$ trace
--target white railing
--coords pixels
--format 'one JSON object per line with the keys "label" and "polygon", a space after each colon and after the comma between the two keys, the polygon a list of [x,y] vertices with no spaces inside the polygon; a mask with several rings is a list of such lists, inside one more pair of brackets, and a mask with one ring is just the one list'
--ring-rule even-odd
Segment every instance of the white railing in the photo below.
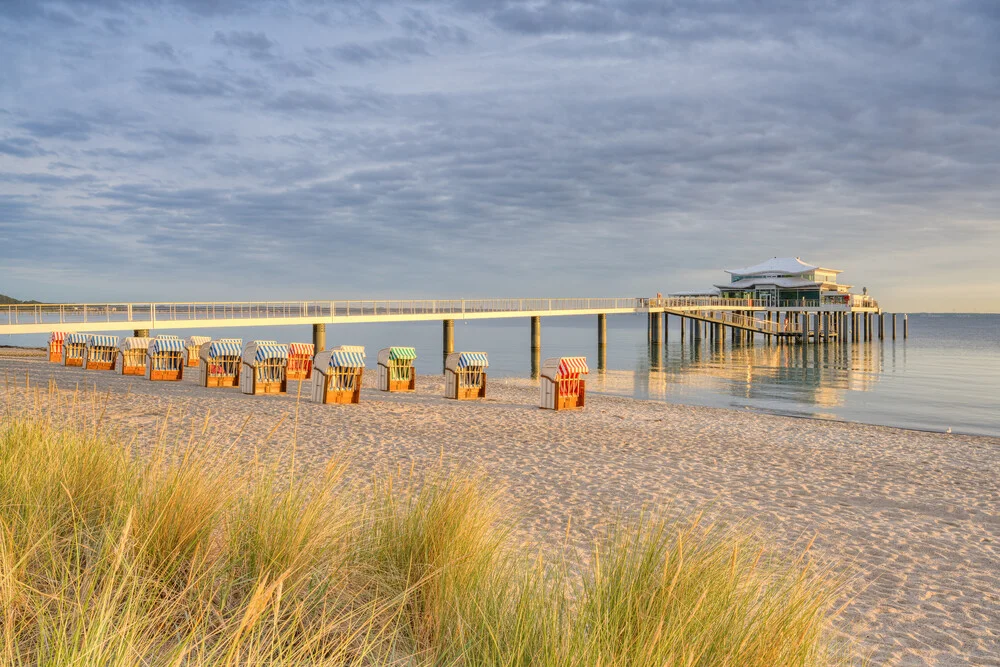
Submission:
{"label": "white railing", "polygon": [[639,311],[646,308],[646,299],[628,297],[624,298],[512,298],[490,299],[303,301],[261,302],[120,303],[116,304],[17,304],[0,306],[0,323],[11,325],[28,324],[125,323],[163,323],[183,321],[195,321],[300,318],[331,319],[369,316],[450,315],[458,316],[477,313],[548,312],[566,311],[570,312]]}
{"label": "white railing", "polygon": [[[188,321],[230,321],[293,318],[320,320],[360,317],[453,316],[492,313],[547,313],[641,312],[650,308],[681,309],[755,309],[776,307],[765,300],[712,297],[629,297],[609,298],[522,298],[411,300],[364,300],[241,302],[114,303],[96,304],[16,304],[0,306],[0,325],[61,325],[83,323],[149,324]],[[851,295],[851,308],[878,308],[877,302],[869,296]],[[777,307],[796,308],[818,308],[819,302],[789,301],[779,303]]]}
{"label": "white railing", "polygon": [[801,333],[801,326],[792,325],[791,321],[787,320],[783,323],[765,319],[760,319],[750,315],[745,315],[732,311],[719,311],[709,315],[699,314],[698,319],[733,326],[752,329],[761,333],[773,335],[796,335]]}

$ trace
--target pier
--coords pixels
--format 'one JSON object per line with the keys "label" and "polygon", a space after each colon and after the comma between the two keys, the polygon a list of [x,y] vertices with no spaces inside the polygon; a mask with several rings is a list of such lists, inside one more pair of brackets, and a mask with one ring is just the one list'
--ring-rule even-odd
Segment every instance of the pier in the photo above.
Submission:
{"label": "pier", "polygon": [[[892,317],[891,332],[895,338],[895,316],[883,313],[876,301],[868,296],[854,295],[840,302],[804,301],[771,303],[760,299],[709,297],[653,297],[533,298],[240,302],[21,304],[0,306],[0,335],[49,333],[54,331],[79,332],[131,331],[144,336],[157,329],[183,330],[207,328],[295,325],[312,325],[315,350],[326,349],[326,325],[375,322],[442,321],[444,355],[454,348],[454,321],[522,317],[530,319],[530,347],[534,369],[540,362],[542,317],[597,316],[598,368],[605,367],[608,315],[647,315],[650,344],[659,345],[666,341],[669,316],[680,317],[682,341],[687,327],[692,341],[706,336],[721,343],[728,331],[733,343],[749,343],[758,335],[768,344],[872,340],[877,319],[879,339],[885,336],[885,317]],[[903,338],[908,336],[908,321],[903,315]]]}

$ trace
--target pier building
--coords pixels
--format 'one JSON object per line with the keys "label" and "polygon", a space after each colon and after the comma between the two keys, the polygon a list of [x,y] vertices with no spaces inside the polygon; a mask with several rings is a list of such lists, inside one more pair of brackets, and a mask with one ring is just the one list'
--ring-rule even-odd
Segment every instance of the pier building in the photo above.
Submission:
{"label": "pier building", "polygon": [[737,269],[725,269],[730,275],[730,282],[716,285],[722,298],[752,299],[766,306],[798,305],[807,303],[826,304],[843,304],[849,302],[851,285],[839,283],[838,278],[842,270],[823,267],[806,263],[799,258],[780,258],[776,257],[755,265]]}

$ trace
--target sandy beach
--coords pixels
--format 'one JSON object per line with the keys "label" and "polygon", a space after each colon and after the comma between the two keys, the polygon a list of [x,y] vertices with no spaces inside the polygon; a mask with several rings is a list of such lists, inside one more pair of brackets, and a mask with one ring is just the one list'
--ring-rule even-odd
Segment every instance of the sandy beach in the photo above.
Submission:
{"label": "sandy beach", "polygon": [[307,402],[308,387],[296,402],[297,382],[284,397],[249,397],[234,389],[205,389],[197,386],[197,368],[180,383],[151,383],[143,379],[60,367],[38,358],[0,355],[0,372],[9,386],[2,401],[20,400],[26,377],[42,389],[53,379],[62,390],[108,393],[108,421],[138,431],[138,445],[151,443],[169,411],[168,432],[185,436],[205,423],[207,412],[212,437],[231,442],[241,430],[239,452],[289,452],[294,434],[297,466],[306,471],[322,465],[332,456],[347,456],[352,477],[362,481],[374,470],[461,470],[481,473],[508,488],[527,539],[561,543],[567,538],[581,546],[608,519],[646,507],[668,507],[671,513],[702,511],[712,520],[745,522],[769,541],[795,555],[814,537],[813,554],[851,576],[851,596],[842,624],[878,665],[1000,665],[1000,438],[942,434],[679,405],[590,394],[583,412],[557,413],[537,409],[537,386],[529,380],[491,380],[486,401],[458,402],[442,399],[443,381],[440,376],[419,376],[416,395],[385,394],[372,389],[373,371],[369,368],[360,406],[326,406]]}

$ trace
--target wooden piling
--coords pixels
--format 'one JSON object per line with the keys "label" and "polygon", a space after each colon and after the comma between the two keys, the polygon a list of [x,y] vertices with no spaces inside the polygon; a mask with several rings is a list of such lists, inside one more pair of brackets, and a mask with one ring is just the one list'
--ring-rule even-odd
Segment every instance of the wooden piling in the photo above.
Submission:
{"label": "wooden piling", "polygon": [[897,331],[896,322],[896,315],[894,312],[891,316],[891,334],[892,340],[896,340],[896,329]]}
{"label": "wooden piling", "polygon": [[908,336],[908,314],[904,313],[903,318],[903,335],[904,341]]}

